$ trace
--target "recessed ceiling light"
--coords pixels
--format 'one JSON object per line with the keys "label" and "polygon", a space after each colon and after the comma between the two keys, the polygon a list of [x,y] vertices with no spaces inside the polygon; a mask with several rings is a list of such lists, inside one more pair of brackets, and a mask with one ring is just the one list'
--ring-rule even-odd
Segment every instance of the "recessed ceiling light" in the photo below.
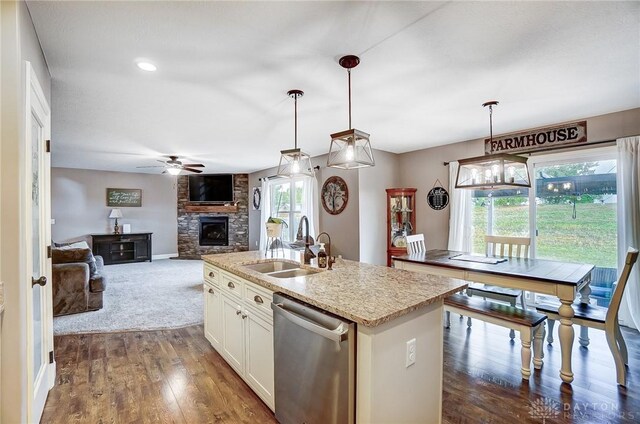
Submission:
{"label": "recessed ceiling light", "polygon": [[153,64],[148,62],[140,61],[141,62],[137,62],[137,66],[144,71],[153,72],[157,70],[157,67]]}

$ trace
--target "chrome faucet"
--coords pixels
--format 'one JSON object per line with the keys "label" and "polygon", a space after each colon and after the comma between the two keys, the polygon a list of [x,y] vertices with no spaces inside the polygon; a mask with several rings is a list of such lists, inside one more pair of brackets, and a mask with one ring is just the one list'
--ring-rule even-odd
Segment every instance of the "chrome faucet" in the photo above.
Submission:
{"label": "chrome faucet", "polygon": [[309,235],[309,224],[307,216],[302,216],[301,223],[304,222],[305,226],[305,231],[304,240],[305,244],[304,255],[304,264],[311,264],[311,259],[317,256],[312,252],[310,248]]}

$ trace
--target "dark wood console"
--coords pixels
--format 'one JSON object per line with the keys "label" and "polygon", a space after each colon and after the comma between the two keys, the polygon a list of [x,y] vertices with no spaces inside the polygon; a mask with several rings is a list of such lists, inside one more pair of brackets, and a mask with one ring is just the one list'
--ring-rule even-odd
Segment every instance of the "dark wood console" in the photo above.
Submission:
{"label": "dark wood console", "polygon": [[93,254],[102,256],[104,260],[105,265],[137,262],[152,261],[152,233],[132,233],[128,234],[91,234]]}

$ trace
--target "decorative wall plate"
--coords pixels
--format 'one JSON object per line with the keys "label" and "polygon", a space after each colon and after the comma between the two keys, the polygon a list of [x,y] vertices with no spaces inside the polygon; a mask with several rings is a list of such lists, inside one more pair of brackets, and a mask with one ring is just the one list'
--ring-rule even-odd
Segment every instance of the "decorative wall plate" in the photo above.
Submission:
{"label": "decorative wall plate", "polygon": [[321,199],[323,207],[328,214],[335,215],[340,214],[345,208],[348,202],[348,188],[346,182],[341,177],[333,176],[327,179],[322,186],[321,195]]}

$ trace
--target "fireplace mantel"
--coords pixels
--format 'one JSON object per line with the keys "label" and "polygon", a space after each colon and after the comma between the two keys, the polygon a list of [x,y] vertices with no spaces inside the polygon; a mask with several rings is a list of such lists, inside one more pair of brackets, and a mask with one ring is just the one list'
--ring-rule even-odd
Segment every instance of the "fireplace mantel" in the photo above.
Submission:
{"label": "fireplace mantel", "polygon": [[213,205],[193,204],[187,203],[184,207],[185,212],[200,213],[237,213],[239,209],[237,203],[230,205]]}

